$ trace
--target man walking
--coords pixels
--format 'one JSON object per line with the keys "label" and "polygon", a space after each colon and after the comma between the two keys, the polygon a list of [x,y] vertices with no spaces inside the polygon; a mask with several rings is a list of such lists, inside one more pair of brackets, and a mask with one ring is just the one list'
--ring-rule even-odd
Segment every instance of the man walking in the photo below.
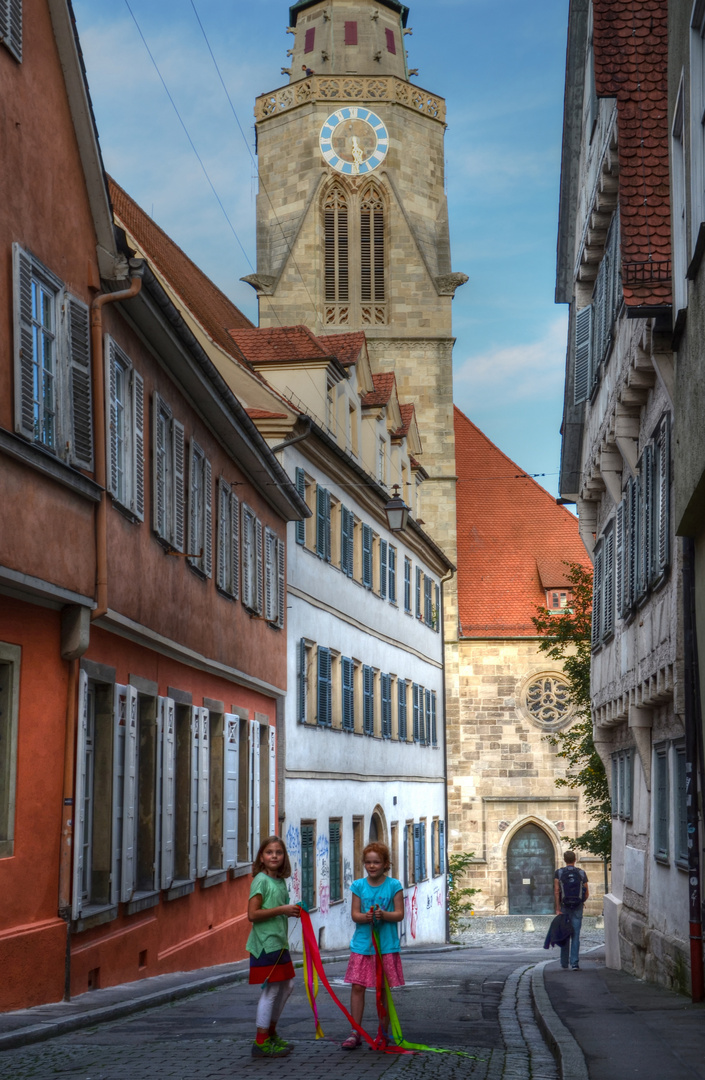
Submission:
{"label": "man walking", "polygon": [[569,917],[572,929],[570,939],[561,944],[561,967],[566,970],[569,966],[574,970],[579,970],[579,955],[580,935],[583,913],[583,906],[589,895],[588,879],[585,871],[575,866],[576,856],[575,851],[569,850],[564,853],[565,866],[558,869],[554,877],[554,888],[555,910],[557,915],[564,914]]}

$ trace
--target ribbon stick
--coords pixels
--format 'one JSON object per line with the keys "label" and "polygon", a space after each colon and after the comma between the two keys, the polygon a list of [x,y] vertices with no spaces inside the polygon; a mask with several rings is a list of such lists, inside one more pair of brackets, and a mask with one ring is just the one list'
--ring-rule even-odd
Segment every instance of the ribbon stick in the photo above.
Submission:
{"label": "ribbon stick", "polygon": [[307,996],[315,1021],[316,1039],[325,1038],[324,1033],[319,1020],[317,1006],[317,998],[319,986],[318,979],[318,974],[315,967],[311,965],[310,959],[307,954],[308,950],[304,947],[303,956],[303,962],[304,978]]}

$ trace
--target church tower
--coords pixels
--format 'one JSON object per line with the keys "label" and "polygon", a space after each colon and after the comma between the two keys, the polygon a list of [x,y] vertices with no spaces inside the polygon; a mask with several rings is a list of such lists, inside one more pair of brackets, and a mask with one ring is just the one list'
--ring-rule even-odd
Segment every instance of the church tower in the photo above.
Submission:
{"label": "church tower", "polygon": [[[430,477],[423,485],[422,512],[426,528],[455,563],[456,556],[455,454],[452,391],[452,353],[451,304],[456,288],[467,280],[466,275],[452,272],[444,175],[445,104],[442,98],[411,83],[406,51],[408,8],[395,0],[300,0],[290,8],[291,56],[288,85],[258,97],[255,110],[260,183],[257,206],[257,273],[246,278],[258,291],[261,326],[305,324],[318,334],[365,330],[374,371],[395,373],[400,399],[415,403],[423,445],[422,465]],[[445,592],[446,638],[457,639],[457,598],[453,583]]]}

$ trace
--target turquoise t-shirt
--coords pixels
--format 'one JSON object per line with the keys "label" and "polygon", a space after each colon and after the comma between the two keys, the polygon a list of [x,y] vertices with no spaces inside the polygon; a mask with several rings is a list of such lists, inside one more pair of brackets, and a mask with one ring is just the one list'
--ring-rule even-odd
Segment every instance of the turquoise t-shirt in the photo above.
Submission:
{"label": "turquoise t-shirt", "polygon": [[[288,918],[282,914],[257,923],[252,923],[252,928],[246,943],[246,949],[253,957],[258,957],[264,952],[278,952],[289,947],[288,940]],[[249,896],[262,895],[262,910],[286,905],[291,902],[285,880],[271,877],[262,871],[253,880]]]}
{"label": "turquoise t-shirt", "polygon": [[[370,886],[367,877],[353,881],[351,888],[352,893],[360,898],[361,911],[366,912],[375,904],[385,911],[392,911],[394,907],[394,896],[403,889],[401,882],[388,876],[378,887]],[[400,951],[398,924],[384,921],[376,924],[380,942],[380,949],[383,954]],[[351,942],[351,951],[361,955],[374,955],[374,947],[370,924],[357,924]]]}

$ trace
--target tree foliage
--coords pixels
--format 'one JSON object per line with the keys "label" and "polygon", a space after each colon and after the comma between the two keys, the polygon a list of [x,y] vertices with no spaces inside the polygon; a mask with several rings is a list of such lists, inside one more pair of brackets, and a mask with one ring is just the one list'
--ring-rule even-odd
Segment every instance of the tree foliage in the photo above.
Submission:
{"label": "tree foliage", "polygon": [[556,614],[541,606],[532,620],[542,639],[538,647],[552,659],[561,661],[564,673],[569,683],[571,703],[575,706],[578,718],[569,729],[545,737],[556,750],[558,756],[567,762],[566,776],[556,780],[556,786],[583,789],[587,812],[595,824],[577,837],[568,839],[571,845],[609,860],[611,849],[611,805],[605,767],[594,746],[590,701],[591,632],[592,612],[592,573],[579,563],[566,563],[572,590],[571,606]]}
{"label": "tree foliage", "polygon": [[447,897],[449,916],[449,928],[452,935],[458,932],[460,917],[472,912],[473,905],[469,899],[481,890],[477,888],[467,887],[461,887],[459,879],[466,873],[474,858],[474,852],[464,852],[462,853],[451,853],[448,857],[448,878]]}

